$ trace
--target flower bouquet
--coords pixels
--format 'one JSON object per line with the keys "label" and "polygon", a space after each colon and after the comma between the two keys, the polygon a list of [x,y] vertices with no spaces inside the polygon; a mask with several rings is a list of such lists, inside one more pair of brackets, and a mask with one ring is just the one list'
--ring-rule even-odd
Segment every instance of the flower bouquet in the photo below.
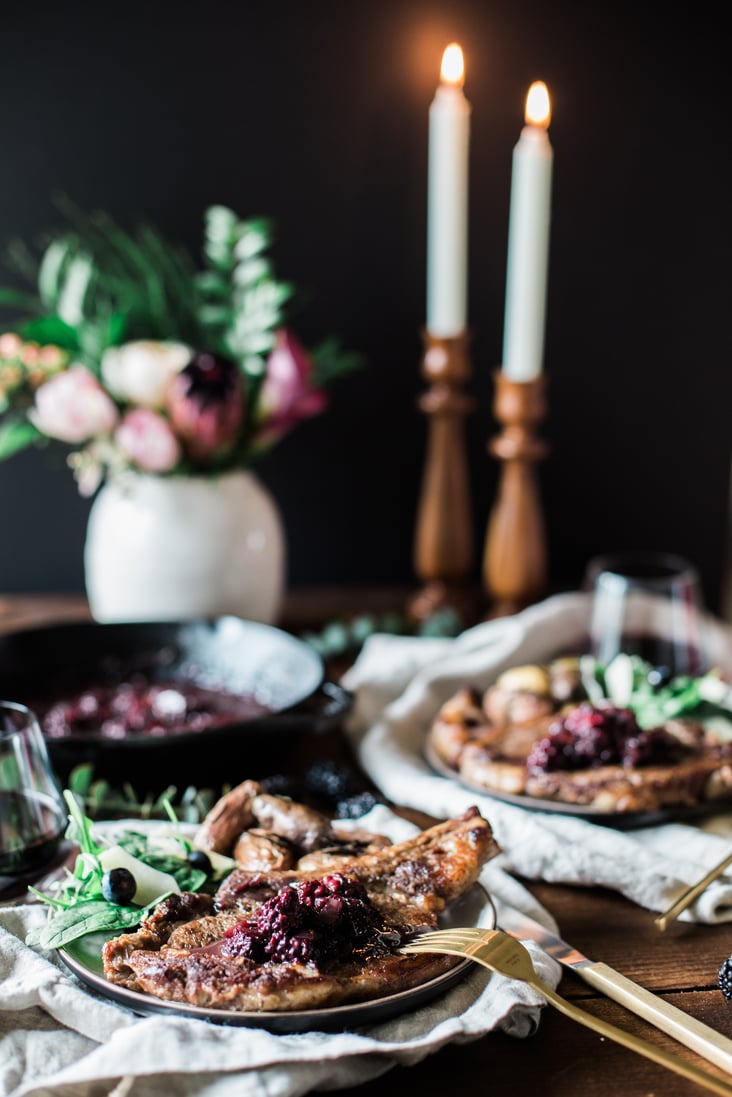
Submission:
{"label": "flower bouquet", "polygon": [[271,225],[265,219],[242,221],[229,209],[215,205],[205,212],[202,269],[198,269],[186,252],[146,224],[129,235],[104,212],[86,216],[67,205],[70,229],[51,239],[37,262],[27,248],[17,245],[11,253],[16,269],[35,283],[32,292],[0,288],[0,306],[16,313],[9,329],[0,335],[0,460],[28,446],[59,442],[69,447],[68,460],[83,495],[92,495],[104,477],[128,470],[163,475],[189,475],[219,473],[247,467],[303,419],[321,413],[327,405],[326,385],[337,375],[356,366],[357,356],[343,351],[332,337],[309,353],[285,323],[284,311],[294,292],[291,284],[276,279],[269,256]]}
{"label": "flower bouquet", "polygon": [[129,235],[104,213],[87,216],[68,206],[70,230],[53,238],[37,260],[25,247],[15,247],[14,266],[33,282],[32,292],[0,288],[0,306],[15,311],[12,329],[0,334],[0,460],[30,445],[64,444],[81,494],[95,497],[89,516],[84,555],[86,590],[96,620],[159,620],[232,613],[263,621],[275,620],[284,584],[286,549],[277,506],[248,467],[303,419],[320,413],[327,405],[326,384],[359,362],[332,338],[308,353],[283,318],[294,287],[275,278],[269,256],[271,225],[265,220],[242,221],[229,209],[215,205],[205,213],[202,268],[148,225]]}

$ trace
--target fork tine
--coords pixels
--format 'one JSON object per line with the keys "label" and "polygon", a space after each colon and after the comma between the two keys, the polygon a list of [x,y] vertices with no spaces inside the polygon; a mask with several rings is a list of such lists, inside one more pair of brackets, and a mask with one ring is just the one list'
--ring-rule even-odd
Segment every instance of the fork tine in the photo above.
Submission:
{"label": "fork tine", "polygon": [[399,951],[404,954],[429,953],[436,953],[461,956],[461,957],[468,958],[463,946],[457,945],[443,944],[445,945],[434,945],[430,947],[415,945],[403,946]]}
{"label": "fork tine", "polygon": [[413,938],[414,941],[423,941],[436,943],[442,941],[473,941],[482,939],[486,931],[484,930],[473,930],[469,928],[456,928],[454,929],[433,931],[428,933],[421,934]]}

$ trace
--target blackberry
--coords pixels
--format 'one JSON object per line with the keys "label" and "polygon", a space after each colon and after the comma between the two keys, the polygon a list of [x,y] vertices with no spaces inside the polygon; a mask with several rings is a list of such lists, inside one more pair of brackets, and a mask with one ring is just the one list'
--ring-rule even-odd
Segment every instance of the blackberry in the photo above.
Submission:
{"label": "blackberry", "polygon": [[732,955],[724,961],[718,972],[718,985],[726,999],[732,1000]]}
{"label": "blackberry", "polygon": [[639,731],[638,735],[631,735],[624,741],[622,753],[622,764],[626,766],[638,766],[672,764],[680,761],[689,754],[689,748],[684,746],[678,738],[668,732],[664,727],[660,727]]}
{"label": "blackberry", "polygon": [[354,795],[361,790],[361,785],[352,770],[348,767],[329,759],[314,762],[308,769],[305,776],[305,786],[308,792],[331,802],[336,803]]}
{"label": "blackberry", "polygon": [[317,967],[350,955],[355,948],[363,949],[371,938],[375,947],[380,924],[377,913],[361,883],[337,872],[320,878],[287,885],[269,899],[250,917],[233,926],[224,933],[224,948],[229,955],[245,957],[259,963],[306,963]]}
{"label": "blackberry", "polygon": [[294,800],[300,800],[302,791],[300,785],[292,778],[280,773],[277,773],[264,778],[259,782],[268,794],[278,796],[287,797]]}
{"label": "blackberry", "polygon": [[337,802],[335,813],[336,818],[345,819],[356,819],[366,814],[377,804],[383,802],[370,791],[366,790],[355,794]]}
{"label": "blackberry", "polygon": [[555,720],[544,738],[535,743],[527,759],[528,772],[573,771],[608,765],[618,765],[636,767],[675,763],[688,754],[688,749],[662,727],[647,729],[640,728],[632,711],[610,705],[594,706],[585,701]]}

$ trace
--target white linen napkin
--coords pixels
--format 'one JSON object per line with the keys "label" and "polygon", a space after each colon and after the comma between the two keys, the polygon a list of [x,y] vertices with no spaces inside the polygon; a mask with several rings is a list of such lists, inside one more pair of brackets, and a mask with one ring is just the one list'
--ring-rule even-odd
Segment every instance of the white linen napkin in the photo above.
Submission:
{"label": "white linen napkin", "polygon": [[[567,815],[526,810],[465,788],[456,780],[436,775],[423,757],[426,732],[439,707],[460,687],[469,684],[483,690],[507,667],[553,658],[582,648],[587,636],[590,596],[572,593],[554,596],[514,616],[482,623],[451,640],[419,639],[377,635],[370,638],[343,683],[356,694],[348,730],[363,768],[389,800],[440,817],[454,816],[475,803],[490,822],[511,870],[530,879],[586,885],[597,884],[617,890],[648,910],[663,911],[732,849],[732,814],[716,814],[696,824],[673,823],[628,831],[616,830]],[[732,870],[712,884],[681,918],[702,922],[732,921]],[[711,662],[732,676],[732,628],[708,615],[703,622],[705,643]]]}
{"label": "white linen napkin", "polygon": [[[468,1042],[496,1028],[517,1038],[531,1035],[538,1023],[541,1001],[527,986],[489,973],[478,966],[444,995],[422,1007],[383,1022],[340,1033],[315,1031],[292,1035],[275,1035],[263,1029],[222,1026],[174,1015],[140,1017],[84,986],[64,965],[56,954],[36,951],[23,944],[27,931],[45,917],[44,906],[22,904],[0,909],[0,1094],[14,1097],[97,1097],[102,1092],[113,1097],[161,1097],[296,1097],[313,1089],[354,1086],[383,1074],[393,1066],[414,1064],[451,1041]],[[499,907],[502,899],[555,927],[529,893],[493,861],[484,870],[480,879]],[[352,824],[388,834],[395,841],[402,841],[417,829],[382,806]],[[559,980],[559,966],[529,942],[537,973],[554,988]]]}

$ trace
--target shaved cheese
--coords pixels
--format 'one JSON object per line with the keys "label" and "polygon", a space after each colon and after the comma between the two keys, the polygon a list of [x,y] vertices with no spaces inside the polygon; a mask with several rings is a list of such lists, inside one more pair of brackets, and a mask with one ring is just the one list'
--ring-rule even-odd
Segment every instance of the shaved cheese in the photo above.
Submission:
{"label": "shaved cheese", "polygon": [[105,872],[118,868],[124,868],[131,872],[135,879],[137,886],[133,899],[134,904],[145,907],[171,893],[180,893],[180,888],[174,877],[151,867],[115,844],[100,854],[99,860]]}

